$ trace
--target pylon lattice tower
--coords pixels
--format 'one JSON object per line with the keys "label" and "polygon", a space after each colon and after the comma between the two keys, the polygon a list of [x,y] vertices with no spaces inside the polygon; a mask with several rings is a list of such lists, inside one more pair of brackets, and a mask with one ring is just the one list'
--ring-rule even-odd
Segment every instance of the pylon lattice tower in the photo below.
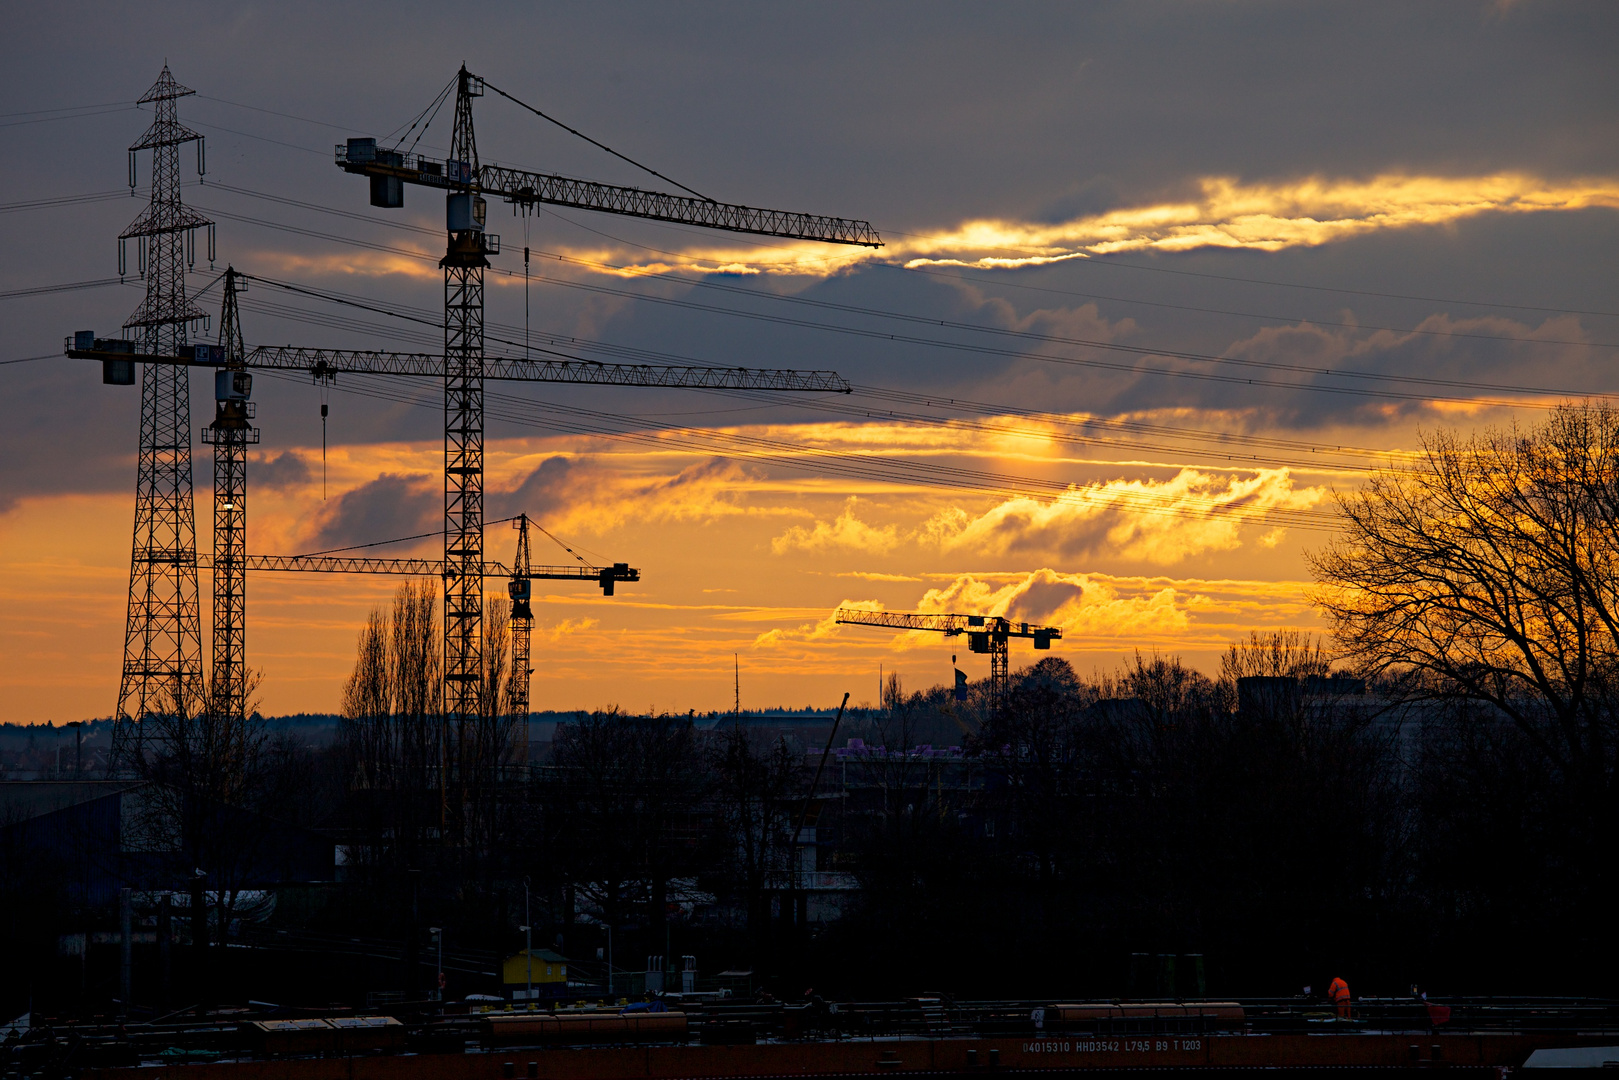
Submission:
{"label": "pylon lattice tower", "polygon": [[250,424],[255,409],[250,399],[251,377],[245,367],[245,349],[240,327],[237,296],[242,286],[233,267],[226,268],[219,340],[225,366],[214,372],[216,409],[214,421],[202,433],[203,440],[214,447],[213,588],[211,681],[208,707],[219,718],[239,720],[245,715],[246,699],[247,446],[258,443],[260,432]]}
{"label": "pylon lattice tower", "polygon": [[[113,734],[112,766],[125,765],[128,753],[140,754],[140,719],[160,707],[174,694],[194,695],[202,686],[200,618],[194,518],[188,371],[184,366],[143,364],[141,431],[124,656]],[[157,81],[139,101],[153,106],[155,118],[143,136],[129,148],[131,189],[136,183],[136,153],[152,150],[152,175],[149,207],[119,236],[120,274],[127,270],[126,241],[136,240],[138,268],[146,283],[146,298],[125,323],[140,353],[176,355],[187,340],[189,327],[206,318],[187,298],[185,272],[195,256],[195,230],[208,227],[212,247],[212,222],[182,205],[178,150],[185,142],[198,141],[199,174],[203,163],[201,135],[178,123],[177,99],[195,92],[175,82],[166,64]]]}

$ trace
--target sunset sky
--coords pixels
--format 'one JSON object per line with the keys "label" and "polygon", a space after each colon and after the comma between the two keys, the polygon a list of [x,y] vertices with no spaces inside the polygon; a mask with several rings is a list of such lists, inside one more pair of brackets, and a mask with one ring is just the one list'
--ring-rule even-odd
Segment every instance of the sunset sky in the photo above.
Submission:
{"label": "sunset sky", "polygon": [[[835,369],[857,387],[853,395],[801,396],[489,383],[488,518],[525,512],[589,560],[636,565],[644,579],[607,600],[593,587],[537,582],[534,708],[729,709],[736,663],[744,708],[875,699],[880,665],[914,689],[949,680],[952,652],[974,680],[988,669],[957,640],[831,625],[837,605],[992,614],[1062,626],[1055,650],[1084,675],[1156,649],[1213,672],[1226,644],[1253,629],[1317,628],[1305,556],[1333,535],[1333,495],[1417,449],[1421,431],[1536,423],[1560,399],[1618,393],[1619,308],[1619,9],[1607,2],[1285,3],[1190,1],[1129,3],[511,4],[45,4],[10,11],[0,67],[9,185],[0,207],[0,720],[62,722],[111,713],[117,692],[130,546],[140,396],[58,353],[74,329],[114,333],[143,295],[138,278],[116,282],[116,237],[143,206],[126,188],[126,150],[151,120],[135,103],[165,64],[191,89],[179,116],[208,137],[205,183],[184,149],[185,200],[218,222],[219,266],[411,314],[412,322],[254,283],[242,306],[247,343],[435,350],[441,346],[443,196],[407,187],[403,211],[370,208],[365,183],[332,165],[332,146],[350,136],[397,137],[465,64],[495,86],[718,200],[870,220],[886,243],[877,251],[746,237],[571,210],[489,210],[503,249],[488,277],[489,355],[522,355],[527,244],[530,341],[591,359]],[[433,383],[339,378],[322,463],[320,393],[305,377],[255,378],[262,441],[249,464],[250,552],[294,555],[431,532],[441,520],[441,393]],[[249,580],[249,665],[263,670],[263,712],[335,711],[359,624],[398,578],[256,574]],[[482,161],[667,191],[668,186],[490,93],[475,111]],[[211,449],[196,445],[199,546],[206,553]],[[446,107],[416,149],[442,156],[450,134]],[[509,559],[515,535],[502,523],[486,534],[491,558]],[[212,418],[210,387],[195,377],[192,428]],[[436,556],[431,537],[373,552]],[[572,559],[541,535],[536,561]],[[218,277],[201,260],[189,282],[198,291]]]}

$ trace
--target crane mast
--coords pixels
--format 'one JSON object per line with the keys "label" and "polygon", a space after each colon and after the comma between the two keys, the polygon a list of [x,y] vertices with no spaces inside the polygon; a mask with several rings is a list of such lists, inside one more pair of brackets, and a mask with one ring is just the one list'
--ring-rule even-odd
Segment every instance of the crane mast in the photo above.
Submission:
{"label": "crane mast", "polygon": [[885,627],[902,630],[939,632],[949,636],[967,635],[970,652],[989,654],[991,694],[997,708],[1004,707],[1009,687],[1009,643],[1012,638],[1031,638],[1036,650],[1049,650],[1053,641],[1063,637],[1060,627],[1032,626],[1026,622],[1016,623],[999,616],[889,612],[840,607],[835,613],[835,623],[842,624]]}
{"label": "crane mast", "polygon": [[462,728],[480,713],[483,661],[481,648],[484,474],[484,271],[489,265],[486,255],[498,251],[498,240],[491,245],[484,232],[485,203],[474,187],[478,163],[472,116],[472,98],[482,94],[482,84],[462,68],[459,77],[451,150],[453,159],[464,164],[447,199],[448,248],[440,264],[444,272],[444,575],[444,668],[446,721]]}
{"label": "crane mast", "polygon": [[[519,718],[522,733],[520,762],[527,763],[530,676],[533,670],[530,663],[531,634],[534,620],[531,603],[532,575],[527,514],[519,514],[513,525],[518,532],[518,540],[508,587],[510,602],[509,618],[512,636],[511,699],[512,712]],[[611,594],[612,578],[605,576],[601,579],[604,592]]]}
{"label": "crane mast", "polygon": [[246,711],[246,600],[247,446],[259,443],[260,431],[249,423],[256,413],[250,397],[251,375],[246,372],[237,298],[240,283],[233,267],[226,268],[219,338],[224,364],[214,372],[216,411],[212,423],[202,431],[202,440],[214,447],[212,663],[209,708],[217,718],[240,722]]}

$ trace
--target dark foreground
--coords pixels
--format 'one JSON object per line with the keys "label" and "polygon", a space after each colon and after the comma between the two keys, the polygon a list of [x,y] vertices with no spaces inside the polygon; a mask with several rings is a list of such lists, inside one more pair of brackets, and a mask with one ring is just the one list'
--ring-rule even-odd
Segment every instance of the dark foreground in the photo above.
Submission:
{"label": "dark foreground", "polygon": [[[1364,1002],[1347,1022],[1304,1002],[1107,1003],[1081,1006],[1034,1002],[972,1003],[925,998],[892,1003],[686,1003],[660,1012],[588,1007],[529,1012],[473,1005],[399,1007],[396,1016],[221,1010],[180,1022],[52,1025],[47,1019],[0,1047],[5,1076],[51,1080],[80,1077],[115,1080],[693,1080],[706,1078],[1044,1075],[1127,1072],[1136,1077],[1216,1070],[1226,1074],[1281,1070],[1301,1074],[1348,1068],[1386,1075],[1442,1072],[1497,1076],[1546,1063],[1540,1050],[1619,1046],[1619,1001],[1478,1001],[1451,1004],[1448,1017],[1411,1002]],[[1591,1068],[1619,1058],[1617,1050],[1587,1054]]]}

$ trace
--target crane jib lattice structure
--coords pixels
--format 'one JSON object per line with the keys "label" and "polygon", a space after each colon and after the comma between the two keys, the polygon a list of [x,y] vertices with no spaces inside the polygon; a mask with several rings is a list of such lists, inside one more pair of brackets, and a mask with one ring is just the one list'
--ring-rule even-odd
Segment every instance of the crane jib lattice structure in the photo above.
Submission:
{"label": "crane jib lattice structure", "polygon": [[[104,381],[114,381],[120,365],[155,364],[198,367],[219,370],[228,365],[243,370],[297,371],[328,379],[340,374],[390,375],[441,378],[445,372],[443,355],[380,350],[343,350],[280,346],[250,346],[227,365],[223,352],[210,345],[182,346],[176,354],[162,355],[139,352],[137,341],[97,338],[91,331],[82,331],[64,341],[64,354],[70,358],[100,360],[104,365]],[[600,363],[576,360],[493,358],[485,360],[484,380],[697,389],[851,392],[850,384],[834,371],[758,368]]]}
{"label": "crane jib lattice structure", "polygon": [[476,566],[482,563],[484,380],[490,375],[484,360],[484,274],[490,256],[499,252],[499,238],[485,231],[487,194],[527,209],[537,204],[557,205],[737,232],[840,244],[880,246],[882,242],[869,222],[768,210],[577,180],[481,163],[473,125],[473,101],[484,94],[486,82],[463,67],[457,72],[455,109],[449,156],[441,161],[378,146],[375,138],[354,138],[336,148],[336,165],[369,179],[372,206],[401,208],[406,183],[445,191],[447,247],[440,264],[444,271],[445,496],[444,500],[445,628],[444,680],[447,718],[454,724],[475,714],[482,661],[481,629],[482,601]]}
{"label": "crane jib lattice structure", "polygon": [[1063,636],[1059,627],[1033,626],[1025,622],[1013,622],[1001,616],[888,612],[839,607],[835,613],[835,623],[883,627],[902,630],[939,632],[949,636],[967,635],[969,652],[989,654],[990,660],[990,679],[992,696],[997,705],[1004,703],[1009,684],[1009,643],[1012,638],[1032,639],[1036,650],[1050,650],[1051,642]]}

